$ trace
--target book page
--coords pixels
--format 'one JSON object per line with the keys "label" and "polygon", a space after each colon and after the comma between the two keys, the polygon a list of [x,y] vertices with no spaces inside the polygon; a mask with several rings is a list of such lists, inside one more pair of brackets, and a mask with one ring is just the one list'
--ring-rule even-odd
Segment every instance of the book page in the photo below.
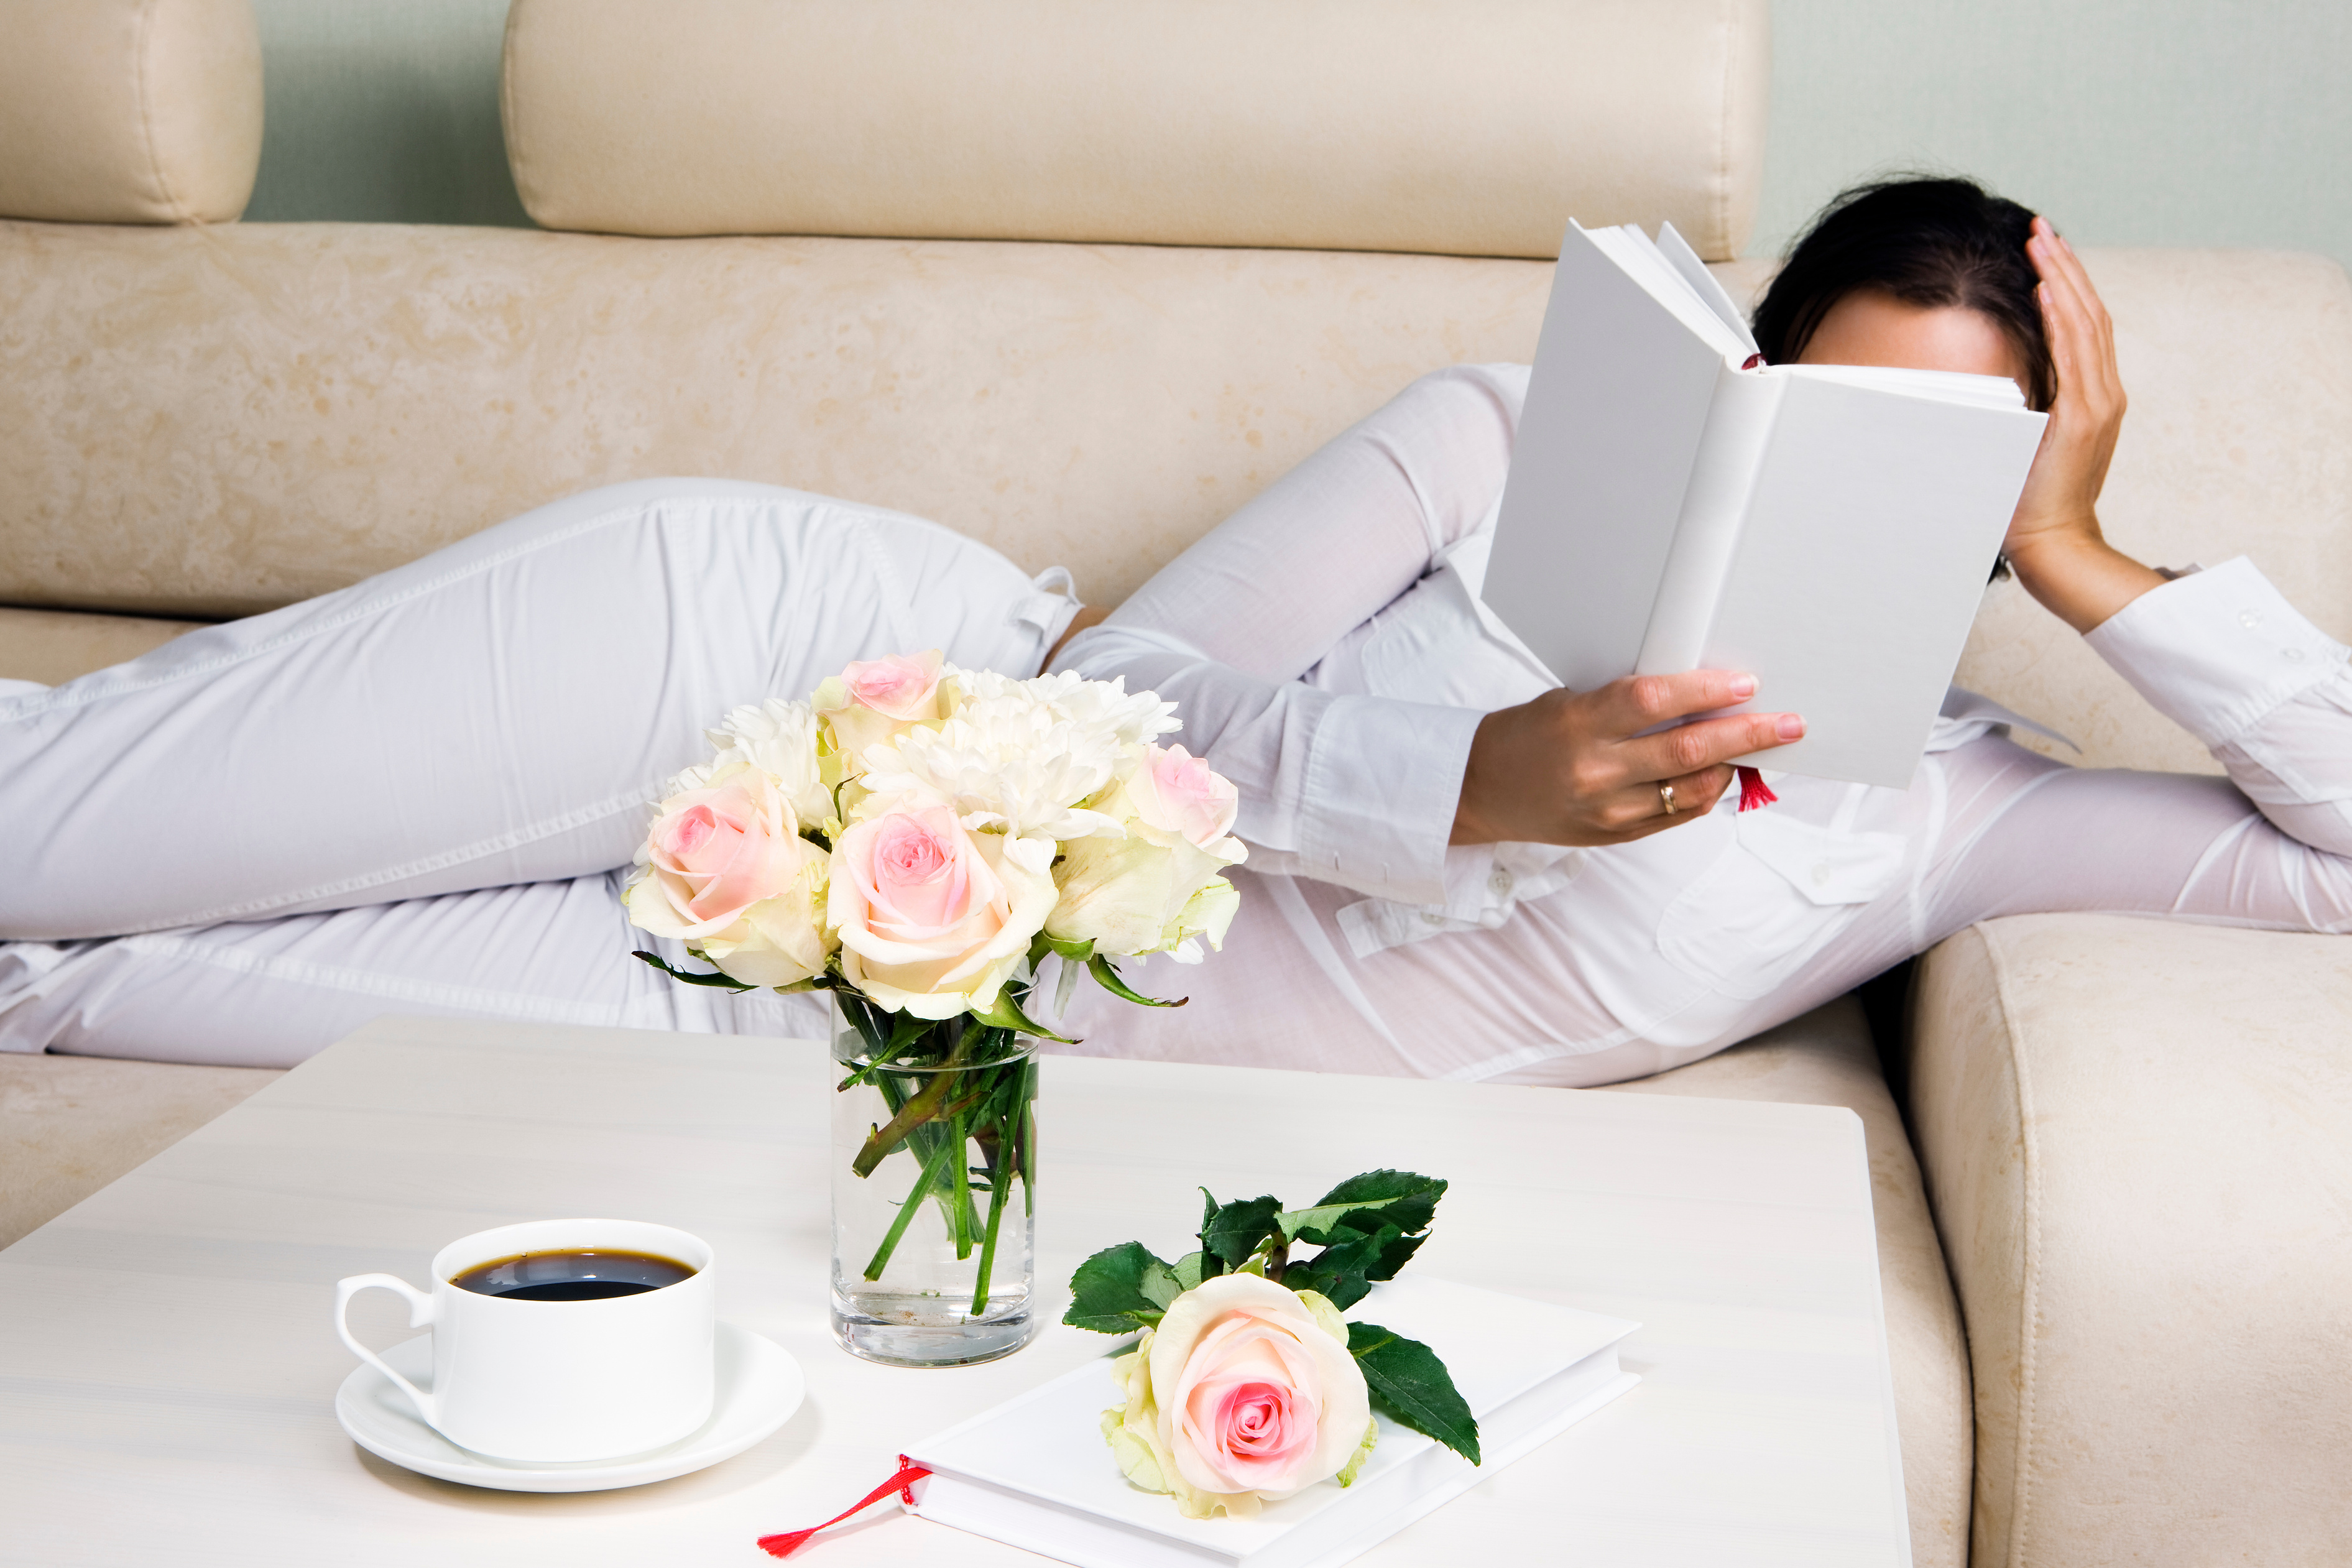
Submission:
{"label": "book page", "polygon": [[1618,264],[1592,237],[1571,224],[1558,265],[1526,405],[1519,423],[1481,599],[1565,686],[1585,690],[1633,672],[1648,626],[1725,356]]}
{"label": "book page", "polygon": [[1748,321],[1716,278],[1671,223],[1662,223],[1654,247],[1708,309],[1724,322],[1735,335],[1743,353],[1742,360],[1760,353]]}
{"label": "book page", "polygon": [[1853,384],[1849,378],[1789,375],[1771,444],[1760,468],[1701,663],[1756,673],[1760,689],[1748,708],[1801,712],[1809,725],[1805,739],[1748,760],[1764,767],[1895,788],[1907,787],[1952,674],[2039,441],[2045,416],[2022,409],[1952,403]]}
{"label": "book page", "polygon": [[1786,377],[1738,370],[1727,363],[1720,367],[1717,388],[1684,500],[1675,535],[1635,667],[1636,674],[1675,673],[1698,668],[1727,580],[1758,474],[1773,432],[1775,417],[1788,382]]}

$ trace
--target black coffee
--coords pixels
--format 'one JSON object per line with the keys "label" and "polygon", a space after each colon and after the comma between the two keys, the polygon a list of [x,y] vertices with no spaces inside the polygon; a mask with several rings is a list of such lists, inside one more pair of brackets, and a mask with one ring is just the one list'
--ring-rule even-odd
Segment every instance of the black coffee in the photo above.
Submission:
{"label": "black coffee", "polygon": [[657,1289],[691,1277],[697,1270],[667,1257],[629,1251],[562,1250],[522,1254],[480,1264],[452,1278],[450,1283],[472,1292],[517,1300],[558,1301],[590,1300],[633,1295]]}

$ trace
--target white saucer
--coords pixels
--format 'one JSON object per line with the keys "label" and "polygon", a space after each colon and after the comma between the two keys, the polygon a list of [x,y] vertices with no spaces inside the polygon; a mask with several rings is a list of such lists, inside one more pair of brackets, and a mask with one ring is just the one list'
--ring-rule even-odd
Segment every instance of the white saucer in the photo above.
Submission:
{"label": "white saucer", "polygon": [[[693,1435],[666,1447],[619,1458],[561,1464],[535,1464],[490,1458],[456,1446],[423,1422],[407,1398],[373,1367],[362,1364],[344,1380],[335,1397],[336,1415],[344,1431],[357,1445],[384,1459],[421,1474],[473,1486],[514,1491],[570,1492],[615,1489],[663,1480],[702,1468],[739,1454],[773,1433],[798,1409],[805,1394],[804,1376],[793,1356],[763,1337],[721,1321],[716,1326],[714,1411],[709,1422]],[[386,1363],[421,1387],[430,1384],[433,1340],[426,1333],[382,1352]]]}

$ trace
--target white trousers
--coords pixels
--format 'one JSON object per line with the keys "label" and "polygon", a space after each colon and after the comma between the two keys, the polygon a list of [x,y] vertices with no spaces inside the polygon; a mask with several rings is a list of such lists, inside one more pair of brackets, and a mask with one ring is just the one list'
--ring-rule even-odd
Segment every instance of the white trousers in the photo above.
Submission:
{"label": "white trousers", "polygon": [[709,753],[702,732],[734,705],[805,692],[850,660],[935,646],[965,666],[1033,674],[1076,608],[1062,574],[1030,579],[988,547],[911,517],[757,484],[672,479],[609,487],[556,502],[341,592],[248,619],[190,633],[143,658],[51,689],[16,687],[0,707],[0,1048],[219,1063],[290,1065],[375,1016],[395,1012],[696,1029],[789,1029],[806,1001],[679,986],[627,955],[650,942],[627,925],[615,895],[663,781]]}

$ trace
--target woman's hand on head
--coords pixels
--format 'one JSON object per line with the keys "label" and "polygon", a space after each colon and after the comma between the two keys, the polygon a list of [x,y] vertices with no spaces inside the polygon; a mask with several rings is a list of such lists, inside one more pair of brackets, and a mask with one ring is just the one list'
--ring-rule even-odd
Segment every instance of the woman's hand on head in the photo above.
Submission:
{"label": "woman's hand on head", "polygon": [[[1588,847],[1627,842],[1705,816],[1735,779],[1732,760],[1801,738],[1803,721],[1792,714],[1748,713],[1696,721],[1653,734],[1640,733],[1664,722],[1743,702],[1757,689],[1753,677],[1706,669],[1684,674],[1625,678],[1585,693],[1554,689],[1527,703],[1488,714],[1478,725],[1465,771],[1451,842],[1463,845],[1510,841]],[[1667,813],[1660,785],[1672,785],[1675,810]]]}
{"label": "woman's hand on head", "polygon": [[2004,550],[2020,580],[2037,599],[2080,631],[2088,631],[2163,578],[2106,545],[2095,511],[2117,441],[2127,402],[2117,368],[2112,321],[2077,257],[2045,219],[2036,217],[2026,250],[2042,280],[2036,293],[2056,374],[2057,390],[2042,441],[2004,542]]}

